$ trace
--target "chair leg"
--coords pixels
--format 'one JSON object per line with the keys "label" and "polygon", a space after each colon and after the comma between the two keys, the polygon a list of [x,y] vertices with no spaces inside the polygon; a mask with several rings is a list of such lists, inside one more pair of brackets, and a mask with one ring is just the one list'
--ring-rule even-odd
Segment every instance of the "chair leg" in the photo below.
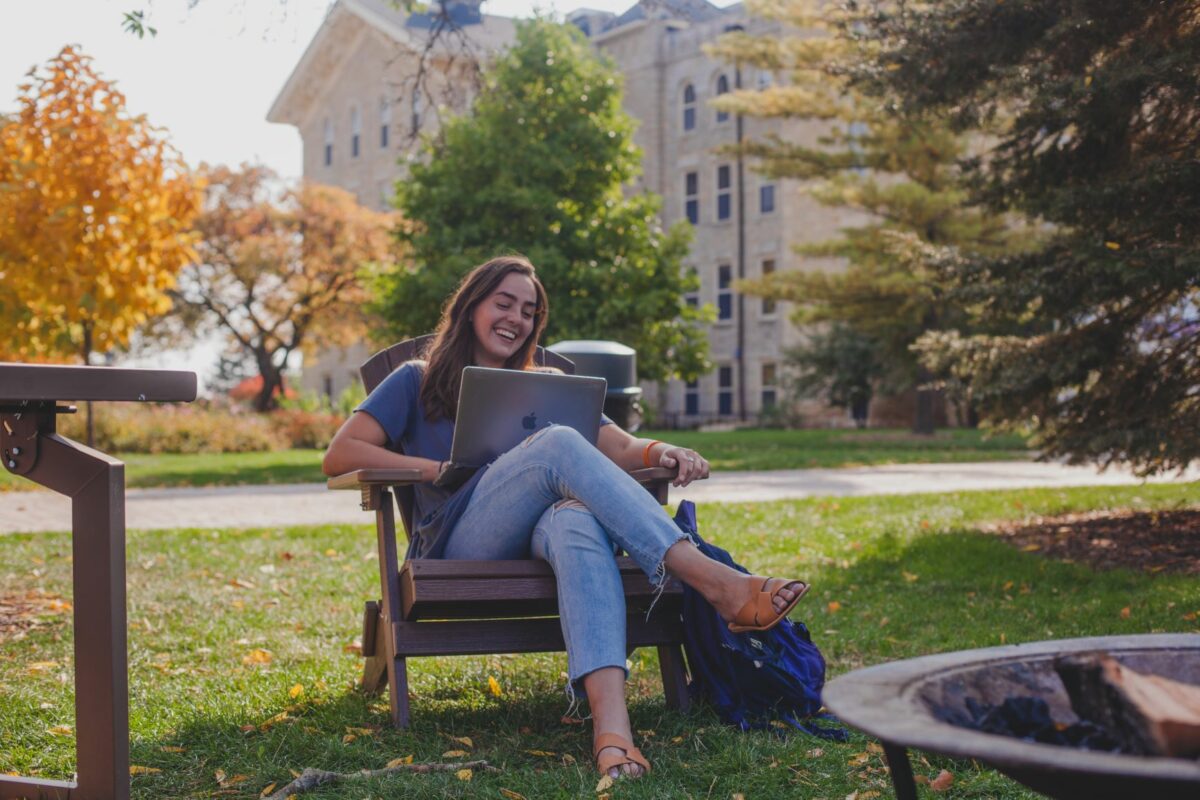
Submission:
{"label": "chair leg", "polygon": [[366,694],[373,694],[379,691],[388,681],[386,646],[379,647],[387,634],[379,610],[379,602],[371,601],[365,604],[363,627],[363,654],[365,658],[361,687]]}
{"label": "chair leg", "polygon": [[392,724],[396,729],[405,729],[410,725],[409,695],[406,659],[403,655],[389,659],[387,672],[389,685],[389,694]]}
{"label": "chair leg", "polygon": [[657,649],[659,657],[665,698],[667,707],[685,713],[690,708],[690,695],[688,690],[686,669],[681,644],[658,645]]}

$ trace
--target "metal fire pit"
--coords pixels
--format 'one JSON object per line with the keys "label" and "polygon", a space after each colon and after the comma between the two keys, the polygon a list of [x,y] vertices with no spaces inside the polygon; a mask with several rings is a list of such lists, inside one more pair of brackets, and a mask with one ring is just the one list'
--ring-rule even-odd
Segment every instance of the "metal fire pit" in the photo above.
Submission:
{"label": "metal fire pit", "polygon": [[962,708],[967,696],[989,704],[999,704],[1008,696],[1037,696],[1047,701],[1054,721],[1069,724],[1079,721],[1052,666],[1056,656],[1102,650],[1133,670],[1200,685],[1200,635],[1175,634],[1082,638],[956,652],[884,664],[855,671],[829,682],[822,696],[826,706],[844,722],[882,740],[899,800],[915,800],[917,794],[906,751],[910,747],[958,758],[978,759],[1037,791],[1054,798],[1089,800],[1143,798],[1193,800],[1200,797],[1200,761],[1106,753],[1050,744],[1035,743],[955,726],[937,719],[935,709],[949,707]]}

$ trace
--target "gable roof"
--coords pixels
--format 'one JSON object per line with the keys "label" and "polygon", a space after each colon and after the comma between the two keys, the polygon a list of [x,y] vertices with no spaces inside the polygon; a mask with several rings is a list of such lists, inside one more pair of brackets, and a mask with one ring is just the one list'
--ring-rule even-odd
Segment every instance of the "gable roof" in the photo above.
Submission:
{"label": "gable roof", "polygon": [[[311,100],[325,88],[324,80],[349,54],[344,49],[362,29],[372,30],[395,42],[399,48],[418,52],[426,46],[432,29],[430,16],[426,14],[408,14],[387,0],[337,0],[267,112],[267,121],[299,125]],[[464,30],[473,45],[486,53],[497,52],[515,39],[515,21],[510,18],[478,13],[478,0],[447,3],[447,10],[452,21]],[[441,40],[434,51],[446,50],[446,44]]]}

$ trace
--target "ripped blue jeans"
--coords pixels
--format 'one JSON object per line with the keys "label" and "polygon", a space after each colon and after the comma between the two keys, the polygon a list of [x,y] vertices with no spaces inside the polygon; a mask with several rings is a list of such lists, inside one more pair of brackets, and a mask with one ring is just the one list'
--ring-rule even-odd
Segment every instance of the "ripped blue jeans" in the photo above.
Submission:
{"label": "ripped blue jeans", "polygon": [[549,426],[497,458],[475,488],[467,507],[448,538],[445,559],[545,559],[556,575],[561,623],[568,655],[569,690],[580,690],[579,678],[603,667],[626,667],[626,612],[624,594],[614,555],[618,547],[629,554],[657,587],[667,578],[663,558],[670,547],[685,537],[652,495],[571,427]]}

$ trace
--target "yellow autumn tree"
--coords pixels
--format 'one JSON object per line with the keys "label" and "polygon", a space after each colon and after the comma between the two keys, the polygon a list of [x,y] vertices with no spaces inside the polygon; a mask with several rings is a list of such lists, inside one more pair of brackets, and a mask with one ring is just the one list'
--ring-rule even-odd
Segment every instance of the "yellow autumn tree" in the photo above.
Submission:
{"label": "yellow autumn tree", "polygon": [[166,312],[172,304],[166,292],[174,285],[176,273],[193,258],[192,222],[201,207],[201,186],[160,130],[125,110],[125,97],[95,71],[90,58],[69,45],[47,64],[30,72],[28,82],[21,85],[17,112],[0,123],[0,359],[89,361],[92,354],[128,346],[131,334],[150,317]]}

